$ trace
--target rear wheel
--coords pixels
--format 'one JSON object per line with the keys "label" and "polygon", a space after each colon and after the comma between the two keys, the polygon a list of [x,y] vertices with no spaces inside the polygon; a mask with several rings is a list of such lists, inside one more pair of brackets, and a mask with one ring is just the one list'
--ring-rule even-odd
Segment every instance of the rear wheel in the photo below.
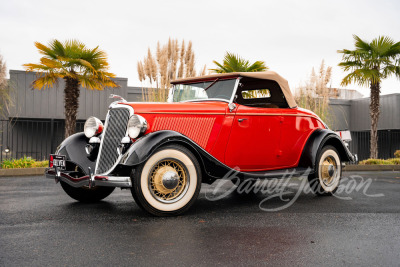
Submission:
{"label": "rear wheel", "polygon": [[341,179],[342,171],[341,161],[337,151],[333,146],[324,146],[318,154],[316,165],[314,173],[308,177],[310,186],[313,192],[318,195],[331,195],[335,193],[338,188]]}
{"label": "rear wheel", "polygon": [[148,160],[139,166],[132,174],[132,178],[133,186],[131,190],[133,196],[138,205],[146,211],[157,216],[171,216],[180,214],[186,211],[194,203],[198,196],[201,186],[201,172],[199,164],[193,154],[187,148],[177,145],[170,145],[161,148],[154,153]]}
{"label": "rear wheel", "polygon": [[89,189],[88,187],[84,187],[76,188],[71,186],[64,182],[60,181],[61,186],[66,193],[72,198],[81,202],[96,202],[101,200],[105,198],[111,194],[114,191],[115,187],[96,187]]}

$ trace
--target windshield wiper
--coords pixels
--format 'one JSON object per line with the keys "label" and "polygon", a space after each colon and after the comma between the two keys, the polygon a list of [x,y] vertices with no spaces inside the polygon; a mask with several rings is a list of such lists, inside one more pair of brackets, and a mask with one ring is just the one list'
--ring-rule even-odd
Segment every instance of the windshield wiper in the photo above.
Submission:
{"label": "windshield wiper", "polygon": [[204,89],[205,92],[207,90],[214,85],[219,79],[218,77],[217,79],[212,82],[209,86]]}

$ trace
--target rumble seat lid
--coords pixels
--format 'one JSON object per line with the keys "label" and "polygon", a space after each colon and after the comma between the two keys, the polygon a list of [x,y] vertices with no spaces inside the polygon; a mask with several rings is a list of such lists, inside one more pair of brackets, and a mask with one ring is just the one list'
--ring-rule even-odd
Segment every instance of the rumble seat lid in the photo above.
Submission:
{"label": "rumble seat lid", "polygon": [[190,82],[194,82],[204,80],[219,78],[225,78],[246,77],[260,79],[271,80],[276,81],[279,85],[283,93],[290,108],[296,107],[297,105],[289,87],[288,81],[277,73],[273,71],[267,71],[263,72],[237,72],[217,74],[208,75],[195,77],[185,78],[174,80],[170,84],[176,84]]}

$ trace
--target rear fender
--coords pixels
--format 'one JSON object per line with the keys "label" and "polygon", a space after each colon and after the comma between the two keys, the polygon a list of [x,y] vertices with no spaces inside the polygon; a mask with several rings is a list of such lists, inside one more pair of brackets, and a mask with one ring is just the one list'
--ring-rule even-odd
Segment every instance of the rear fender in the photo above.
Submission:
{"label": "rear fender", "polygon": [[309,167],[315,169],[316,162],[319,151],[325,146],[328,145],[335,147],[338,152],[342,162],[349,162],[354,161],[354,157],[351,153],[338,135],[332,131],[328,129],[317,129],[311,134],[306,143],[303,149],[301,157],[298,166],[306,168]]}

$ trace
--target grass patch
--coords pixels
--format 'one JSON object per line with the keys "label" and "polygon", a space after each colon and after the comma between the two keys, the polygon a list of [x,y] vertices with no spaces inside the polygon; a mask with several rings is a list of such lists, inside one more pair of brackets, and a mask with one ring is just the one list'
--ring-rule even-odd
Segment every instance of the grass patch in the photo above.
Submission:
{"label": "grass patch", "polygon": [[17,159],[7,159],[2,161],[1,164],[1,168],[4,169],[27,168],[47,167],[49,163],[48,160],[40,161],[36,161],[36,160],[29,157],[24,156],[23,158]]}
{"label": "grass patch", "polygon": [[394,158],[390,159],[385,159],[387,160],[381,159],[367,159],[360,162],[359,161],[359,165],[400,165],[400,158]]}

